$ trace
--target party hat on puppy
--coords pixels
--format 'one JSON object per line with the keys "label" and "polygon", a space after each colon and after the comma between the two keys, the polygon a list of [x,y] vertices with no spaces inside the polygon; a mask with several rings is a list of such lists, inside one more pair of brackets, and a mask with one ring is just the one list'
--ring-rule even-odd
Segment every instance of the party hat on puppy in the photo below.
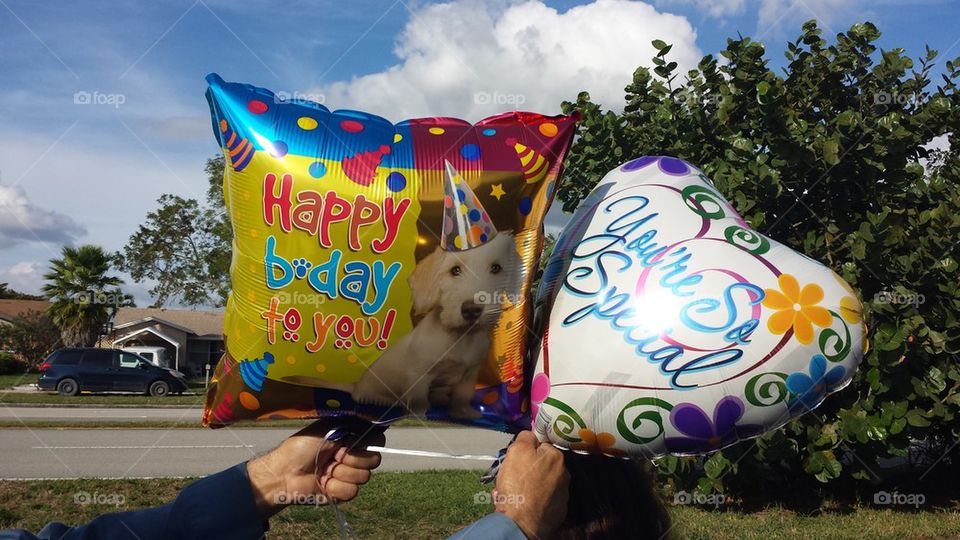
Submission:
{"label": "party hat on puppy", "polygon": [[443,222],[443,228],[439,246],[446,251],[459,251],[477,247],[491,240],[496,234],[496,230],[488,214],[466,181],[449,161],[445,161],[445,172]]}

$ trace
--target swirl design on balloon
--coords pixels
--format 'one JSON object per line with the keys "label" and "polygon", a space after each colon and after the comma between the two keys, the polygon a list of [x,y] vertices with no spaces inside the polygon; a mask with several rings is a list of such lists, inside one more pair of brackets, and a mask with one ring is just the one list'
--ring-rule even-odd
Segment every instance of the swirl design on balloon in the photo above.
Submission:
{"label": "swirl design on balloon", "polygon": [[831,362],[834,363],[843,361],[851,351],[852,342],[851,335],[849,328],[841,315],[830,309],[830,314],[836,319],[840,321],[844,331],[844,337],[841,337],[839,332],[831,327],[825,328],[820,334],[818,340],[819,347],[824,357]]}
{"label": "swirl design on balloon", "polygon": [[686,205],[692,210],[703,218],[712,219],[720,219],[726,216],[723,200],[714,192],[705,186],[695,185],[691,185],[686,187],[682,190],[681,195]]}
{"label": "swirl design on balloon", "polygon": [[759,255],[767,252],[770,248],[770,244],[766,237],[756,232],[738,225],[734,225],[724,229],[724,237],[728,242],[749,252],[755,255]]}
{"label": "swirl design on balloon", "polygon": [[[668,412],[673,409],[673,405],[661,399],[650,397],[644,397],[635,399],[626,404],[617,417],[616,423],[619,434],[627,441],[637,444],[646,444],[662,436],[664,432],[662,415],[658,408]],[[639,412],[628,425],[626,417],[628,411],[639,407],[654,407],[652,409]],[[656,435],[642,435],[638,433],[639,429],[647,426],[651,423],[656,426]]]}
{"label": "swirl design on balloon", "polygon": [[752,377],[747,383],[744,390],[744,396],[751,405],[759,407],[768,407],[783,402],[790,396],[786,384],[787,374],[778,372],[765,372]]}
{"label": "swirl design on balloon", "polygon": [[565,441],[573,443],[580,442],[579,431],[586,428],[586,424],[576,411],[568,405],[552,397],[548,397],[542,403],[541,407],[548,406],[552,407],[558,410],[562,413],[554,418],[551,424],[552,429],[556,435]]}

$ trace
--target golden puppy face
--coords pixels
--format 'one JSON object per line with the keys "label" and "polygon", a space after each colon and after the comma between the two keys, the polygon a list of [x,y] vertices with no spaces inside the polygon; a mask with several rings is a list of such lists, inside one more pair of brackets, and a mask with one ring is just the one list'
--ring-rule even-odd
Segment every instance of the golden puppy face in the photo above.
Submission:
{"label": "golden puppy face", "polygon": [[486,326],[495,321],[507,297],[515,302],[523,279],[521,263],[512,235],[507,232],[502,232],[485,244],[465,251],[449,252],[439,248],[419,262],[409,281],[412,288],[415,314],[423,315],[436,310],[443,327],[455,331],[465,331],[477,326]]}

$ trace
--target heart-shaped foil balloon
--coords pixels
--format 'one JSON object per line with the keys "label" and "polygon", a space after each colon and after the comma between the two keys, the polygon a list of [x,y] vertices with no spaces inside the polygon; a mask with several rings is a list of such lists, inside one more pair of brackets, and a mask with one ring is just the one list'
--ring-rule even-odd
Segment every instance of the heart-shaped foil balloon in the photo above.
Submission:
{"label": "heart-shaped foil balloon", "polygon": [[574,450],[618,456],[692,455],[713,451],[770,430],[819,405],[825,396],[846,386],[861,359],[865,342],[860,303],[850,285],[825,266],[752,230],[700,171],[679,158],[642,156],[610,171],[583,203],[561,235],[546,269],[539,295],[542,336],[531,391],[534,428],[540,439]]}

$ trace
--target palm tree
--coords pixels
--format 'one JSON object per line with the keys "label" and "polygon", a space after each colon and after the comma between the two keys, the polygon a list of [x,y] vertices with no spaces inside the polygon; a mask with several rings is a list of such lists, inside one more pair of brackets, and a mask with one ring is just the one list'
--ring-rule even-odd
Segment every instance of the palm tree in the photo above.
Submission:
{"label": "palm tree", "polygon": [[110,270],[111,258],[100,246],[86,245],[77,248],[65,246],[62,251],[62,258],[52,258],[50,270],[43,277],[47,282],[43,287],[43,292],[51,301],[49,313],[53,321],[59,328],[65,346],[94,346],[105,324],[111,320],[119,306],[133,304],[121,291],[119,287],[123,282],[117,277],[107,275]]}

